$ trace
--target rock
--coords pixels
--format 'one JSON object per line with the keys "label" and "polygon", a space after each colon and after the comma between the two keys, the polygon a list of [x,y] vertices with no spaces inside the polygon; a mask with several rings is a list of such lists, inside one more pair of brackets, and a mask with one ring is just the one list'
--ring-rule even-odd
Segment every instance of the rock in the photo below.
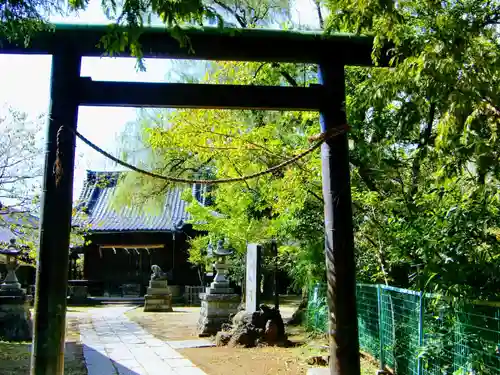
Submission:
{"label": "rock", "polygon": [[[231,337],[227,345],[232,347],[236,346],[253,347],[262,344],[269,344],[273,345],[287,343],[284,324],[278,309],[272,308],[265,305],[261,305],[258,311],[251,313],[240,311],[232,317],[232,322]],[[227,325],[222,329],[227,332]]]}
{"label": "rock", "polygon": [[232,334],[225,332],[218,332],[216,335],[215,339],[215,343],[218,347],[227,345],[229,342],[232,336]]}
{"label": "rock", "polygon": [[256,346],[256,341],[259,335],[257,330],[253,327],[248,325],[241,325],[236,328],[227,346],[233,347],[238,346],[243,346],[247,348]]}
{"label": "rock", "polygon": [[236,326],[240,324],[243,318],[243,316],[247,313],[244,311],[239,311],[239,312],[235,314],[232,318],[232,322],[233,326]]}
{"label": "rock", "polygon": [[277,339],[279,338],[278,333],[278,327],[276,323],[272,320],[268,320],[265,327],[264,338],[267,343],[274,343],[279,340]]}
{"label": "rock", "polygon": [[314,356],[307,359],[307,363],[308,365],[323,366],[328,366],[329,362],[329,356],[327,355],[325,356]]}

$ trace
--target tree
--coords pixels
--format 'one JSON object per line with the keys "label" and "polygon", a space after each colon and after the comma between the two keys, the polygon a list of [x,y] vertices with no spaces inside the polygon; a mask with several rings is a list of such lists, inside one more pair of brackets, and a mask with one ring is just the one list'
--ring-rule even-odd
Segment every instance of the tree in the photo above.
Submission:
{"label": "tree", "polygon": [[26,114],[9,107],[2,111],[0,120],[0,198],[4,208],[8,209],[14,207],[28,211],[33,208],[34,204],[39,200],[40,180],[43,174],[43,154],[42,150],[43,138],[39,139],[43,117],[42,115],[31,121]]}
{"label": "tree", "polygon": [[499,181],[498,165],[500,146],[498,139],[500,98],[498,94],[500,51],[498,25],[500,18],[500,3],[496,1],[466,1],[451,2],[413,1],[380,3],[376,1],[351,2],[346,0],[328,2],[332,14],[326,25],[329,32],[338,31],[358,32],[374,35],[377,41],[373,56],[378,61],[383,43],[391,43],[391,69],[348,69],[348,96],[346,105],[352,140],[353,188],[356,224],[356,244],[360,279],[385,282],[418,288],[425,287],[454,295],[484,298],[497,294],[498,278],[493,270],[498,267]]}
{"label": "tree", "polygon": [[41,127],[42,116],[31,121],[26,114],[9,107],[5,107],[0,116],[0,227],[16,236],[19,243],[33,247],[38,229],[38,222],[36,217],[32,215],[36,210],[41,188],[40,184],[43,171],[43,163],[42,140],[38,138]]}
{"label": "tree", "polygon": [[[16,238],[17,244],[27,246],[29,250],[29,256],[33,261],[36,257],[36,251],[38,244],[38,235],[39,227],[38,218],[44,160],[43,146],[45,137],[41,137],[42,125],[45,116],[41,115],[31,120],[27,114],[7,106],[0,112],[0,231],[4,233],[3,239],[8,240],[11,236]],[[87,227],[73,228],[71,235],[71,244],[76,245],[83,243],[83,237],[86,232]]]}

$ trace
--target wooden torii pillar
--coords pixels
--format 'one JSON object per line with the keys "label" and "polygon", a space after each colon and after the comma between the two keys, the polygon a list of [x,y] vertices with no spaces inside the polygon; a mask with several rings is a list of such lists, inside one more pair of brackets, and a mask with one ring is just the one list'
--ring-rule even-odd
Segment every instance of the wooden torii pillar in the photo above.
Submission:
{"label": "wooden torii pillar", "polygon": [[[40,33],[27,47],[16,45],[0,39],[0,53],[33,53],[53,55],[50,100],[50,121],[48,125],[37,273],[31,375],[63,375],[67,278],[75,151],[75,133],[61,130],[61,126],[76,129],[79,105],[100,106],[249,109],[272,110],[304,110],[321,111],[321,132],[327,132],[345,124],[344,65],[371,65],[373,38],[348,35],[329,35],[263,30],[220,30],[215,28],[189,29],[185,33],[195,54],[183,47],[162,28],[145,29],[140,40],[145,57],[175,58],[238,61],[287,62],[320,64],[320,85],[308,87],[283,87],[114,82],[96,82],[80,77],[81,57],[86,56],[100,56],[103,51],[96,47],[107,30],[106,26],[57,25],[54,32]],[[327,272],[330,319],[331,357],[330,374],[355,375],[360,374],[355,289],[355,274],[347,133],[326,140],[322,147],[323,192],[325,207],[325,255]]]}

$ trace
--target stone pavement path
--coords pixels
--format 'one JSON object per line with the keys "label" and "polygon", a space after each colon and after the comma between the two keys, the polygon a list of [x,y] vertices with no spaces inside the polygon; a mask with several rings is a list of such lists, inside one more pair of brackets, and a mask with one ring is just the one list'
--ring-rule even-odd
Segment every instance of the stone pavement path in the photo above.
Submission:
{"label": "stone pavement path", "polygon": [[123,314],[132,307],[114,306],[113,307],[97,308],[89,311],[91,322],[80,324],[80,330],[81,340],[84,346],[84,355],[89,375],[207,375],[203,371],[195,366],[192,362],[181,355],[166,343],[154,337]]}

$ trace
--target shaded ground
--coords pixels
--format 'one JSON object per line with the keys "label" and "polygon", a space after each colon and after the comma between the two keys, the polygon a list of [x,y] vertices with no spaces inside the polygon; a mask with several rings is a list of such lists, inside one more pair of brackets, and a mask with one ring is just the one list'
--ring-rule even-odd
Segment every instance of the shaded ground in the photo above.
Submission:
{"label": "shaded ground", "polygon": [[[0,342],[0,375],[25,375],[29,374],[30,358],[30,351],[31,343],[26,342],[22,343]],[[80,342],[80,337],[78,327],[78,322],[77,318],[68,314],[67,321],[65,360],[65,375],[87,375],[87,371],[84,364],[83,353],[83,348]]]}
{"label": "shaded ground", "polygon": [[[307,359],[312,356],[326,354],[320,351],[320,347],[326,345],[326,340],[321,337],[312,337],[300,327],[294,327],[287,331],[289,338],[298,346],[290,348],[270,347],[250,348],[252,349],[220,347],[182,349],[177,351],[189,359],[209,375],[270,375],[279,374],[302,375],[312,366],[307,364]],[[137,323],[144,329],[158,338],[166,341],[189,340],[198,338],[196,329],[200,311],[199,307],[174,307],[174,313],[144,313],[142,308],[138,308],[125,313],[129,318]],[[296,298],[282,299],[281,311],[284,318],[290,317],[300,301]],[[376,372],[376,366],[362,358],[363,374],[372,375]]]}

